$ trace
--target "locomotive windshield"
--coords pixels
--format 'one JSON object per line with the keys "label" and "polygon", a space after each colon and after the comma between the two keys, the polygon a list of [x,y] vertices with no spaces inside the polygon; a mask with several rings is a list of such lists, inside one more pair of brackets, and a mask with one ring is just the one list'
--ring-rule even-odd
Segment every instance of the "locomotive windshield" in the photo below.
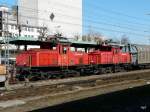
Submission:
{"label": "locomotive windshield", "polygon": [[63,47],[63,54],[67,54],[67,47]]}
{"label": "locomotive windshield", "polygon": [[101,46],[100,49],[100,51],[106,51],[111,52],[112,48],[113,47],[107,46]]}

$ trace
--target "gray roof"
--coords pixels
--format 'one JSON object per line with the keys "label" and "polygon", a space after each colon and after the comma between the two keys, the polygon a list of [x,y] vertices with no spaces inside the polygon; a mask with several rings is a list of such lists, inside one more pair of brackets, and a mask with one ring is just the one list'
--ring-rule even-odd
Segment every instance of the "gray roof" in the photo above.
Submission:
{"label": "gray roof", "polygon": [[[21,40],[26,41],[36,41],[38,40],[32,37],[9,37],[7,38],[8,42]],[[3,44],[5,43],[5,40],[3,40],[7,37],[0,37],[0,43]]]}

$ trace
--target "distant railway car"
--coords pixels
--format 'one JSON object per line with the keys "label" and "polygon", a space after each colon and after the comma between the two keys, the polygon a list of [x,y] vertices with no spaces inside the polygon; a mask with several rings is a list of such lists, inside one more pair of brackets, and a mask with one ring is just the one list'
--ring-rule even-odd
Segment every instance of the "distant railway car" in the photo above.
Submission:
{"label": "distant railway car", "polygon": [[129,51],[131,55],[131,64],[134,68],[137,67],[135,68],[139,67],[137,68],[143,67],[141,68],[145,67],[150,66],[150,46],[148,45],[136,45],[129,44],[127,47],[126,45],[126,49],[129,49],[126,51]]}
{"label": "distant railway car", "polygon": [[150,64],[150,46],[146,45],[136,45],[137,53],[138,54],[137,57],[137,63],[142,65],[146,65]]}

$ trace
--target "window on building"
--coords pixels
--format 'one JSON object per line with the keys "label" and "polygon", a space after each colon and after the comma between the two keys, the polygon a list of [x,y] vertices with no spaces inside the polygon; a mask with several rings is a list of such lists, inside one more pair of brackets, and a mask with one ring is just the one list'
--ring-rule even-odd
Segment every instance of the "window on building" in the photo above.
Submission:
{"label": "window on building", "polygon": [[24,30],[27,31],[27,27],[24,27]]}
{"label": "window on building", "polygon": [[5,27],[4,23],[3,25],[3,29]]}
{"label": "window on building", "polygon": [[11,38],[12,37],[12,33],[10,33]]}
{"label": "window on building", "polygon": [[13,30],[14,29],[14,25],[11,25],[11,29]]}
{"label": "window on building", "polygon": [[34,28],[32,28],[32,32],[34,32]]}
{"label": "window on building", "polygon": [[15,30],[17,30],[17,25],[15,25]]}
{"label": "window on building", "polygon": [[11,25],[8,25],[8,29],[12,28],[11,27]]}
{"label": "window on building", "polygon": [[19,36],[17,35],[19,34],[15,34],[15,37]]}
{"label": "window on building", "polygon": [[28,28],[29,33],[30,32],[30,28]]}
{"label": "window on building", "polygon": [[23,32],[25,29],[23,26],[22,28]]}

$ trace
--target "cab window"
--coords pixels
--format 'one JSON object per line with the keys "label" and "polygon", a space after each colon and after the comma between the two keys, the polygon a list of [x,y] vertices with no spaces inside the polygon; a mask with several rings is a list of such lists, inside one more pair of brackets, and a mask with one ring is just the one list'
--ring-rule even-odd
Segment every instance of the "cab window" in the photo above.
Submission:
{"label": "cab window", "polygon": [[137,50],[135,46],[132,46],[131,49],[131,53],[137,53]]}
{"label": "cab window", "polygon": [[63,54],[67,54],[67,47],[63,47]]}
{"label": "cab window", "polygon": [[122,48],[122,53],[128,53],[129,51],[128,47],[126,46]]}
{"label": "cab window", "polygon": [[122,49],[122,53],[126,53],[126,47],[123,47]]}

